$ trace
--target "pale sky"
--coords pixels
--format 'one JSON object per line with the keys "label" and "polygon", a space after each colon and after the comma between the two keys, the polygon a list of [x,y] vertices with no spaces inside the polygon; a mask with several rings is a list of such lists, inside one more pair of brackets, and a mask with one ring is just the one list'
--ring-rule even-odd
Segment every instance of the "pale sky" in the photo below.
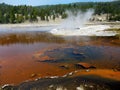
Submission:
{"label": "pale sky", "polygon": [[3,2],[7,4],[16,5],[29,5],[36,6],[41,5],[45,5],[58,4],[63,4],[75,2],[100,2],[105,1],[103,2],[109,1],[113,1],[111,0],[0,0],[0,3],[4,3]]}

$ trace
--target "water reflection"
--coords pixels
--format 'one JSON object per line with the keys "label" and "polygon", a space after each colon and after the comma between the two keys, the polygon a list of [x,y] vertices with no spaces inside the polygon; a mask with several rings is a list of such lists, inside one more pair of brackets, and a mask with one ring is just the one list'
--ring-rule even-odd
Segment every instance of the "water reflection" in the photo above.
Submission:
{"label": "water reflection", "polygon": [[42,42],[45,43],[66,43],[66,42],[70,44],[79,45],[91,45],[96,44],[101,46],[102,45],[108,44],[109,47],[112,43],[115,47],[115,45],[119,46],[120,44],[120,39],[119,39],[116,37],[110,36],[112,37],[102,37],[90,36],[92,37],[84,36],[79,36],[81,37],[77,36],[67,37],[60,36],[56,36],[49,33],[36,31],[35,32],[31,31],[32,32],[18,32],[14,33],[16,32],[12,33],[1,33],[0,36],[0,45],[4,46],[2,45],[18,44],[30,44]]}
{"label": "water reflection", "polygon": [[40,32],[28,32],[30,33],[26,32],[27,33],[23,32],[25,33],[16,33],[4,34],[0,35],[0,45],[8,45],[17,43],[26,44],[31,44],[39,42],[56,43],[64,43],[65,42],[64,38],[56,36],[55,36],[51,34]]}

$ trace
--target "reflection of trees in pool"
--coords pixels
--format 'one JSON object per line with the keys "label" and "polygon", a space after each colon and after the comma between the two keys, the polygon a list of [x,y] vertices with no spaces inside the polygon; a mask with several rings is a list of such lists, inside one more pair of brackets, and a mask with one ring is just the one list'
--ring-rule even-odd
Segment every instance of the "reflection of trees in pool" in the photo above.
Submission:
{"label": "reflection of trees in pool", "polygon": [[88,45],[92,45],[105,46],[120,46],[120,39],[118,37],[114,36],[69,36],[65,37],[66,42],[73,45],[83,46]]}
{"label": "reflection of trees in pool", "polygon": [[80,45],[80,44],[84,45],[91,44],[89,45],[93,44],[93,42],[108,43],[114,44],[117,45],[115,44],[119,45],[120,44],[118,39],[115,37],[98,37],[94,36],[92,37],[82,36],[78,37],[80,36],[76,37],[66,37],[64,38],[59,36],[55,36],[49,33],[37,32],[28,32],[30,33],[26,32],[27,33],[23,32],[25,33],[17,33],[1,34],[0,37],[0,45],[6,45],[18,43],[25,44],[30,44],[39,42],[54,43],[63,43],[67,42],[67,43],[76,45],[76,44]]}
{"label": "reflection of trees in pool", "polygon": [[50,35],[52,34],[44,33],[39,33],[35,32],[37,33],[14,33],[2,35],[0,37],[0,45],[6,45],[18,43],[27,44],[40,42],[53,43],[63,43],[66,41],[62,38],[57,36]]}

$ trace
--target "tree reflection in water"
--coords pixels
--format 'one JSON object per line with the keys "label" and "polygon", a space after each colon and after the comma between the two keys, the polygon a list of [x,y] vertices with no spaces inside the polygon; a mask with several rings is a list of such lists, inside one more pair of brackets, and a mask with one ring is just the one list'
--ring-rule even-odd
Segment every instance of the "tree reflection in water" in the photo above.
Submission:
{"label": "tree reflection in water", "polygon": [[64,43],[65,42],[64,38],[57,36],[52,35],[52,34],[45,33],[41,32],[43,33],[39,32],[36,32],[32,33],[34,32],[31,32],[27,33],[16,33],[4,34],[0,35],[0,45],[8,45],[18,43],[27,44],[31,44],[39,42],[55,43]]}

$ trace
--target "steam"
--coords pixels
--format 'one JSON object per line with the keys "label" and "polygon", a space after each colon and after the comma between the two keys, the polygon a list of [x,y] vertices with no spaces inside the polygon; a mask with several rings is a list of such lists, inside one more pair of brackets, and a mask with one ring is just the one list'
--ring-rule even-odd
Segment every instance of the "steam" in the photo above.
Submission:
{"label": "steam", "polygon": [[76,11],[72,12],[70,11],[66,11],[67,15],[68,15],[67,19],[66,19],[61,23],[60,27],[66,29],[70,29],[83,27],[86,23],[86,22],[90,21],[89,20],[92,16],[94,12],[94,10],[93,9],[89,9],[85,12],[79,11],[74,12]]}
{"label": "steam", "polygon": [[108,25],[86,25],[86,24],[90,19],[92,16],[94,12],[94,11],[93,9],[89,9],[85,12],[78,11],[70,12],[72,11],[67,11],[68,16],[67,19],[64,20],[58,27],[51,30],[50,33],[54,34],[55,35],[70,36],[113,36],[117,34],[114,32],[105,31],[103,30],[108,29],[111,27]]}

